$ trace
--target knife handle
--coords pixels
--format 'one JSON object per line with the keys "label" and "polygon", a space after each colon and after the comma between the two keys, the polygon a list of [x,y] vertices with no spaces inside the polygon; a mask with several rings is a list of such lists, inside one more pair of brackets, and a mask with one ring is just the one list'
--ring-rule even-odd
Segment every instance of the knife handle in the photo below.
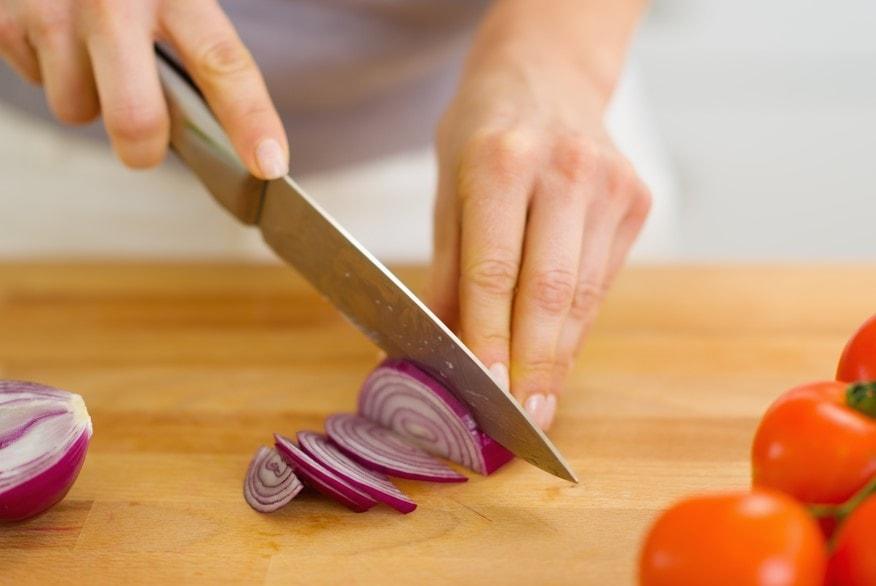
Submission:
{"label": "knife handle", "polygon": [[162,47],[155,45],[159,75],[168,106],[171,123],[170,138],[171,147],[218,201],[239,220],[247,224],[255,224],[258,220],[266,182],[251,175],[236,153],[229,139],[209,108],[190,76]]}

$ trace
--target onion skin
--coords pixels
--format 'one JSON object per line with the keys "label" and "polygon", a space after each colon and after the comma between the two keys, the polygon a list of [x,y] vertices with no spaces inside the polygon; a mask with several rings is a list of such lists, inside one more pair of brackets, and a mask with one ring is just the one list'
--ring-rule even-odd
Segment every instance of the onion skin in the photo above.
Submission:
{"label": "onion skin", "polygon": [[40,474],[9,490],[0,495],[0,521],[9,522],[21,521],[35,516],[47,510],[62,500],[72,487],[83,465],[90,440],[91,434],[84,431],[70,449],[61,459]]}
{"label": "onion skin", "polygon": [[[365,381],[360,392],[358,411],[360,415],[405,437],[427,451],[447,458],[478,473],[489,475],[514,458],[513,454],[479,429],[471,411],[443,385],[416,365],[406,360],[388,359],[379,365]],[[415,410],[421,416],[415,420],[410,417]],[[410,407],[413,402],[419,405],[415,408]]]}
{"label": "onion skin", "polygon": [[[65,497],[75,481],[83,465],[92,434],[91,421],[81,397],[77,395],[35,383],[20,381],[0,381],[0,411],[5,410],[6,419],[0,418],[0,522],[12,522],[25,520],[46,511]],[[51,418],[61,418],[70,425],[60,442],[37,446],[30,459],[13,467],[9,453],[17,448],[16,443],[31,441],[31,434],[39,433],[41,426],[47,425]],[[15,409],[23,412],[21,419],[16,419]]]}

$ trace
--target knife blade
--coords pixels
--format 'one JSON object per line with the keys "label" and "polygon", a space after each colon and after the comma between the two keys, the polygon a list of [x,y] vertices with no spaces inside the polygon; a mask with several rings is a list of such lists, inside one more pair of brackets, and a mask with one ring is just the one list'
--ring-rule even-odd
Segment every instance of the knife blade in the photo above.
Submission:
{"label": "knife blade", "polygon": [[480,361],[405,285],[300,188],[290,176],[266,182],[251,177],[234,151],[229,140],[183,69],[157,46],[160,74],[171,117],[171,146],[220,203],[243,223],[258,225],[267,244],[304,277],[361,331],[390,356],[410,359],[438,378],[471,409],[480,427],[517,456],[558,477],[577,483],[576,476],[559,451],[510,394],[498,386]]}

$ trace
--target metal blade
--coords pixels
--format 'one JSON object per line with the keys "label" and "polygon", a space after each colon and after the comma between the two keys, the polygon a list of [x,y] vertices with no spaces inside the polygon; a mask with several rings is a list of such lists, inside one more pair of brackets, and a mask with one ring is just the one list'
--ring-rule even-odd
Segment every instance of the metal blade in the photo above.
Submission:
{"label": "metal blade", "polygon": [[448,385],[472,410],[480,427],[515,454],[542,469],[561,478],[577,482],[576,476],[555,447],[510,394],[501,389],[478,360],[436,316],[387,269],[305,194],[290,177],[268,182],[265,193],[259,223],[265,240],[279,255],[293,266],[355,325],[391,356],[411,359]]}

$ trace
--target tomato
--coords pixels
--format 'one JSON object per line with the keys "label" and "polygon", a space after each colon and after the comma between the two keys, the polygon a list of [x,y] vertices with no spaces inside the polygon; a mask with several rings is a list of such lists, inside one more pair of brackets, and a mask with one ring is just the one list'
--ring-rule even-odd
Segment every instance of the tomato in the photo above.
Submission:
{"label": "tomato", "polygon": [[752,448],[752,473],[754,486],[778,489],[808,504],[842,504],[863,488],[876,473],[876,418],[862,411],[871,411],[876,397],[876,384],[847,385],[839,382],[823,382],[805,385],[788,391],[773,403],[759,424]]}
{"label": "tomato", "polygon": [[695,497],[678,503],[662,514],[653,526],[645,542],[640,556],[639,579],[641,586],[748,586],[781,584],[787,586],[821,586],[827,561],[826,545],[819,529],[802,505],[778,491],[756,490],[750,493],[729,493]]}
{"label": "tomato", "polygon": [[833,553],[829,561],[827,585],[832,586],[876,586],[876,496],[871,496],[854,510],[846,520],[837,534]]}
{"label": "tomato", "polygon": [[849,382],[876,380],[876,314],[862,325],[849,341],[845,347],[839,362],[836,376],[837,380]]}

